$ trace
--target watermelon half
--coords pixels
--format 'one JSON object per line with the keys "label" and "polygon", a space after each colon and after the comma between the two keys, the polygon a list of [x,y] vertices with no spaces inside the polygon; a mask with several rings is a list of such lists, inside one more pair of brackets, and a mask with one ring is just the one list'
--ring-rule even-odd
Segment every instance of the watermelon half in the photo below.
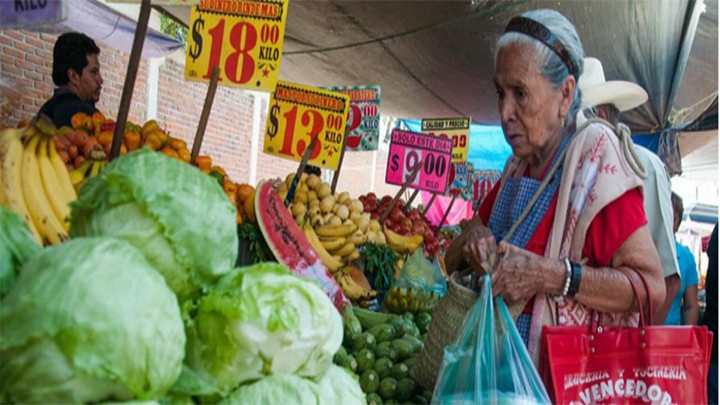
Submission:
{"label": "watermelon half", "polygon": [[302,277],[315,280],[330,298],[338,310],[350,302],[345,296],[326,266],[322,263],[302,231],[279,197],[275,192],[271,183],[262,181],[257,187],[255,195],[255,208],[258,225],[270,249],[278,261],[289,267],[293,272]]}

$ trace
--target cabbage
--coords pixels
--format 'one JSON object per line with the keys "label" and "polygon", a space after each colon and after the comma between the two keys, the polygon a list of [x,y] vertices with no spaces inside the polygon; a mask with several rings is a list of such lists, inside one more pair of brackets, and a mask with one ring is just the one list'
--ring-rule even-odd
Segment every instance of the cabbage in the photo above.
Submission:
{"label": "cabbage", "polygon": [[80,238],[43,250],[24,265],[15,285],[0,306],[0,398],[8,402],[69,403],[99,402],[104,400],[161,399],[180,374],[185,344],[184,327],[177,299],[160,276],[136,249],[126,242],[109,238]]}
{"label": "cabbage", "polygon": [[200,299],[193,319],[189,321],[187,361],[190,367],[215,379],[218,389],[223,393],[227,393],[242,383],[276,373],[296,374],[303,377],[320,378],[327,370],[341,344],[343,335],[341,317],[323,290],[312,281],[298,277],[284,266],[276,263],[262,263],[249,267],[236,269],[223,277],[207,296]]}
{"label": "cabbage", "polygon": [[352,376],[343,368],[332,364],[323,378],[319,381],[318,385],[322,394],[320,404],[335,405],[333,404],[352,405],[366,405],[366,395],[362,390],[357,379]]}
{"label": "cabbage", "polygon": [[13,211],[0,205],[0,298],[6,295],[14,283],[20,268],[25,262],[40,250],[40,246],[28,227],[26,222],[17,214]]}
{"label": "cabbage", "polygon": [[[266,377],[252,384],[242,385],[233,392],[224,400],[219,403],[224,404],[242,404],[265,405],[293,405],[298,404],[302,405],[319,404],[321,394],[317,385],[312,381],[294,375],[284,374],[276,374]],[[334,405],[341,405],[341,403],[333,404]]]}
{"label": "cabbage", "polygon": [[77,201],[71,204],[71,236],[111,236],[128,241],[143,253],[148,261],[161,273],[172,290],[183,300],[213,283],[221,275],[232,269],[236,262],[238,245],[235,209],[217,182],[191,165],[150,150],[144,149],[126,155],[116,160],[83,187]]}

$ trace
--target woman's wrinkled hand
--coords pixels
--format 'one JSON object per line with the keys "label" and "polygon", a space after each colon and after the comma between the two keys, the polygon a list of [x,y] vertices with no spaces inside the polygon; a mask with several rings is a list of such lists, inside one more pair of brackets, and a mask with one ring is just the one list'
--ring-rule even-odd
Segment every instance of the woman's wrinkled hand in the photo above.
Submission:
{"label": "woman's wrinkled hand", "polygon": [[494,264],[496,247],[496,242],[493,234],[487,227],[480,225],[471,230],[468,235],[467,240],[462,249],[465,260],[469,263],[474,272],[481,276],[485,274],[488,270],[492,270]]}
{"label": "woman's wrinkled hand", "polygon": [[540,292],[543,284],[543,276],[542,272],[545,258],[529,251],[503,241],[497,246],[498,262],[491,276],[493,296],[500,294],[507,304],[511,305],[524,302]]}

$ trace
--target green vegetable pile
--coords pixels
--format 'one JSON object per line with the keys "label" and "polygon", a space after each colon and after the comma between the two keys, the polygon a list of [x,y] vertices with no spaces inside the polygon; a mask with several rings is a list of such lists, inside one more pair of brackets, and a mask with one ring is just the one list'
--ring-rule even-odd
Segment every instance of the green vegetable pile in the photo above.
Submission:
{"label": "green vegetable pile", "polygon": [[425,343],[420,337],[426,332],[429,325],[430,315],[424,311],[416,315],[408,313],[402,316],[375,312],[355,307],[347,307],[342,314],[344,331],[343,346],[334,357],[334,363],[359,376],[361,389],[366,394],[368,404],[412,403],[417,404],[429,404],[433,393],[429,391],[421,392],[419,386],[409,373],[416,361],[416,357]]}
{"label": "green vegetable pile", "polygon": [[395,268],[398,257],[389,245],[383,244],[366,243],[364,246],[364,273],[371,276],[373,288],[380,291],[387,291],[391,286],[395,279]]}

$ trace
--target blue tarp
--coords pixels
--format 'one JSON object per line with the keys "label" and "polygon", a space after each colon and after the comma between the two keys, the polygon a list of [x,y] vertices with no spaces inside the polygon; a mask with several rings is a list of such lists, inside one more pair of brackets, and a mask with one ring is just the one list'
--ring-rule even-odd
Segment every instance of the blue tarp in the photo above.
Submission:
{"label": "blue tarp", "polygon": [[[470,133],[470,140],[468,160],[476,170],[495,170],[502,171],[507,160],[511,156],[512,151],[509,145],[505,140],[501,127],[475,124],[471,124]],[[401,120],[412,132],[421,132],[421,120],[415,120],[403,119]]]}

